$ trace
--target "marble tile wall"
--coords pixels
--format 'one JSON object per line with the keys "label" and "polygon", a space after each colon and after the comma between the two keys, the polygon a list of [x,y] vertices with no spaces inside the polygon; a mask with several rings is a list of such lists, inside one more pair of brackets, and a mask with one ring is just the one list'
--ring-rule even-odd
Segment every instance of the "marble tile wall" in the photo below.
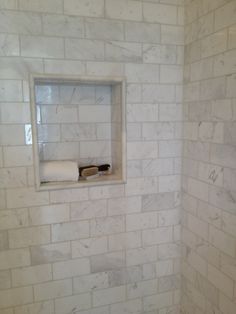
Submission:
{"label": "marble tile wall", "polygon": [[79,166],[91,164],[101,164],[108,163],[112,165],[111,148],[111,136],[112,132],[111,113],[111,86],[87,85],[44,84],[35,86],[35,91],[37,119],[38,144],[40,160],[73,160],[77,161]]}
{"label": "marble tile wall", "polygon": [[183,245],[182,282],[182,314],[203,314],[236,314],[235,294],[236,290],[236,193],[236,143],[235,139],[236,129],[235,102],[236,44],[236,1],[218,0],[214,1],[208,0],[186,1],[185,14],[185,44],[184,93],[184,107],[183,111],[184,123],[183,184],[182,241]]}
{"label": "marble tile wall", "polygon": [[[184,42],[184,17],[183,0],[30,0],[0,0],[0,218],[0,314],[126,314],[179,314],[180,292],[180,207],[182,135],[182,85]],[[123,185],[105,186],[66,190],[35,192],[32,147],[25,144],[24,125],[30,123],[29,104],[29,72],[102,76],[126,76],[127,80],[127,183]],[[216,158],[223,160],[223,154],[219,150],[218,143],[214,143]],[[215,81],[210,90],[203,86],[205,96],[217,89]],[[220,107],[216,105],[215,115],[220,116]],[[216,190],[212,190],[212,197],[219,198]],[[228,87],[233,84],[232,78],[228,78]],[[234,40],[234,34],[231,30],[231,44]],[[59,134],[56,130],[52,131],[52,136]],[[229,123],[228,133],[233,135]],[[191,146],[193,152],[197,147]],[[227,292],[231,291],[230,283]]]}

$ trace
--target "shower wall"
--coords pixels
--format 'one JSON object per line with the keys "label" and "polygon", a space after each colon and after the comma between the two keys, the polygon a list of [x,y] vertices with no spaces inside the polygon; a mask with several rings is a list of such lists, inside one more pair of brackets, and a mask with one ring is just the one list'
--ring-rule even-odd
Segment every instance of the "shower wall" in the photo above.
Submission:
{"label": "shower wall", "polygon": [[183,282],[182,313],[187,314],[205,313],[210,314],[236,314],[236,183],[236,1],[219,0],[215,1],[205,0],[186,1],[185,50],[185,65],[184,78],[185,82],[184,95],[184,148],[183,171],[183,228],[182,232],[183,250]]}
{"label": "shower wall", "polygon": [[[157,1],[129,0],[0,0],[0,197],[0,314],[123,314],[155,314],[178,313],[180,297],[180,198],[181,154],[183,46],[184,42],[183,23],[183,0],[163,0]],[[128,178],[126,184],[55,191],[36,192],[34,188],[34,176],[32,160],[32,146],[25,144],[24,124],[30,124],[29,99],[29,72],[72,75],[127,76],[127,165]],[[232,202],[229,194],[216,185],[210,185],[214,199],[229,204],[227,215],[231,215]],[[223,162],[223,155],[233,149],[229,143],[223,151],[217,143],[211,146],[215,151],[215,156]],[[224,124],[228,131],[225,141],[236,141],[232,131],[233,124]],[[225,168],[226,185],[235,180],[232,172]],[[210,95],[218,81],[224,77],[210,82],[211,89],[204,89],[205,93]],[[233,77],[228,77],[228,93],[235,93],[232,86]],[[234,166],[234,162],[229,155],[226,166]],[[225,256],[232,257],[233,249],[231,241],[229,252]],[[227,62],[222,71],[230,70]],[[203,184],[188,178],[194,184]],[[233,109],[226,100],[228,110]],[[194,157],[203,151],[198,149]],[[222,110],[216,101],[215,107]],[[226,221],[232,226],[232,219]],[[190,148],[195,146],[189,141]]]}

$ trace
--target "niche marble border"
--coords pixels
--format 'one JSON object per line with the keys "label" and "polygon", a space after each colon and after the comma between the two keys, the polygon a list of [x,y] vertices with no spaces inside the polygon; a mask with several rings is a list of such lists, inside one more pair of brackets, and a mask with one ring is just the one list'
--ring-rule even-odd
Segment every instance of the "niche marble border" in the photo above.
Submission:
{"label": "niche marble border", "polygon": [[[35,181],[35,187],[37,191],[50,190],[67,189],[84,187],[117,184],[121,184],[126,182],[126,123],[125,82],[125,77],[109,77],[87,76],[77,76],[42,74],[32,73],[30,76],[30,102],[31,116],[32,134],[33,156],[33,161]],[[111,85],[112,105],[111,123],[113,119],[116,135],[114,141],[111,137],[112,157],[112,173],[108,175],[100,176],[98,178],[91,180],[80,180],[77,182],[59,182],[41,183],[39,168],[40,161],[38,144],[37,123],[36,101],[35,96],[35,85],[38,83],[76,84],[107,85]],[[117,97],[119,100],[117,103]]]}

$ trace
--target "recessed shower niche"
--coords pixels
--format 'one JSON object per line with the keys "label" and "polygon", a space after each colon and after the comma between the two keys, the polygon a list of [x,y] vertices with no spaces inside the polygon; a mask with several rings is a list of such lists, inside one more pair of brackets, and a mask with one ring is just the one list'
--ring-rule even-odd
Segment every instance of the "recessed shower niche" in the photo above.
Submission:
{"label": "recessed shower niche", "polygon": [[[126,157],[125,105],[124,78],[120,77],[116,78],[78,77],[65,77],[36,75],[32,75],[31,80],[31,110],[34,156],[34,162],[36,186],[37,190],[58,189],[120,183],[125,182],[126,174],[126,167],[125,163]],[[109,171],[105,173],[101,172],[90,180],[79,177],[79,180],[55,180],[45,181],[41,172],[42,165],[55,163],[58,167],[62,167],[67,161],[72,161],[77,164],[78,168],[91,165],[98,166],[106,164],[110,165]]]}

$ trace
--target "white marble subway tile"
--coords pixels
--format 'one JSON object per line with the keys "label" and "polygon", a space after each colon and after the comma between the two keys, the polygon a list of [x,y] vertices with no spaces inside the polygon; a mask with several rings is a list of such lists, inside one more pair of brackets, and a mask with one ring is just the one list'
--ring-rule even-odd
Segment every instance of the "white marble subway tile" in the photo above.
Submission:
{"label": "white marble subway tile", "polygon": [[141,160],[129,160],[127,163],[128,168],[127,171],[127,177],[130,178],[140,177],[142,174],[142,165]]}
{"label": "white marble subway tile", "polygon": [[166,276],[159,278],[158,285],[158,291],[161,292],[166,292],[175,290],[180,289],[180,277],[181,276],[173,274],[175,275],[167,276]]}
{"label": "white marble subway tile", "polygon": [[201,44],[201,55],[203,58],[215,55],[222,52],[226,50],[227,42],[227,30],[222,30],[218,32],[217,32],[202,39]]}
{"label": "white marble subway tile", "polygon": [[65,42],[65,55],[67,59],[76,59],[90,61],[100,61],[104,60],[104,44],[103,42],[98,40],[80,39],[66,39]]}
{"label": "white marble subway tile", "polygon": [[235,253],[235,238],[218,229],[213,226],[210,226],[209,231],[209,242],[217,248],[226,254],[227,254],[232,257],[234,257]]}
{"label": "white marble subway tile", "polygon": [[141,233],[137,231],[132,232],[125,233],[110,235],[109,238],[109,249],[110,251],[114,251],[126,249],[130,249],[134,248],[141,247]]}
{"label": "white marble subway tile", "polygon": [[144,213],[127,215],[126,218],[126,227],[127,231],[143,230],[144,229],[154,228],[157,227],[157,214],[153,212],[151,213]]}
{"label": "white marble subway tile", "polygon": [[55,302],[55,305],[56,313],[61,314],[65,314],[76,310],[77,311],[79,310],[80,313],[84,313],[81,311],[91,307],[91,297],[89,293],[85,293],[87,294],[75,295],[57,299]]}
{"label": "white marble subway tile", "polygon": [[236,48],[236,25],[234,25],[230,27],[228,31],[228,48],[233,49],[231,48]]}
{"label": "white marble subway tile", "polygon": [[180,175],[168,175],[166,176],[160,176],[159,179],[159,191],[162,192],[168,192],[179,191],[181,187]]}
{"label": "white marble subway tile", "polygon": [[227,121],[232,120],[233,114],[232,110],[231,101],[228,99],[225,99],[221,100],[216,100],[212,101],[211,108],[211,119],[215,121]]}
{"label": "white marble subway tile", "polygon": [[0,251],[4,251],[4,250],[6,251],[9,247],[8,234],[6,230],[2,230],[4,231],[0,231]]}
{"label": "white marble subway tile", "polygon": [[234,86],[235,88],[236,75],[234,74],[227,77],[226,95],[227,97],[231,97],[235,98],[236,94],[235,90]]}
{"label": "white marble subway tile", "polygon": [[63,9],[63,1],[61,0],[53,0],[49,2],[46,0],[44,0],[40,1],[40,3],[36,0],[30,1],[30,4],[28,0],[20,0],[19,3],[19,8],[22,10],[27,11],[46,12],[58,13],[62,13]]}
{"label": "white marble subway tile", "polygon": [[148,314],[148,311],[153,311],[162,308],[167,307],[172,305],[172,294],[171,292],[167,292],[165,293],[157,294],[149,296],[144,297],[144,309]]}
{"label": "white marble subway tile", "polygon": [[123,76],[124,74],[124,67],[123,63],[119,63],[115,62],[114,63],[110,62],[102,62],[104,63],[98,62],[87,62],[87,74],[89,75],[108,76]]}
{"label": "white marble subway tile", "polygon": [[0,271],[0,289],[2,290],[11,288],[11,274],[9,270],[2,270],[4,271]]}
{"label": "white marble subway tile", "polygon": [[197,81],[199,80],[211,78],[213,75],[213,64],[214,60],[211,56],[210,58],[203,59],[199,61],[197,61],[191,64],[190,75],[191,81]]}
{"label": "white marble subway tile", "polygon": [[[24,145],[24,129],[23,125],[1,125],[0,128],[0,145],[5,146]],[[19,135],[16,138],[15,134]]]}
{"label": "white marble subway tile", "polygon": [[196,82],[192,83],[189,83],[185,85],[184,94],[184,100],[189,102],[192,101],[198,101],[200,97],[200,82]]}
{"label": "white marble subway tile", "polygon": [[213,284],[222,292],[230,298],[232,298],[233,294],[233,280],[226,276],[216,268],[210,265],[208,267],[208,280]]}
{"label": "white marble subway tile", "polygon": [[66,142],[75,141],[87,140],[88,141],[92,140],[96,140],[96,125],[92,123],[83,123],[79,124],[62,124],[61,127],[61,140]]}
{"label": "white marble subway tile", "polygon": [[18,167],[14,168],[0,168],[0,188],[11,188],[22,187],[27,186],[27,173],[26,171],[27,169],[23,167]]}
{"label": "white marble subway tile", "polygon": [[172,65],[161,65],[160,68],[160,82],[163,83],[182,83],[183,79],[183,71],[182,66]]}
{"label": "white marble subway tile", "polygon": [[[142,134],[141,135],[142,131],[142,127],[141,123],[128,123],[127,126],[127,140],[130,141],[141,140]],[[128,167],[127,171],[131,170]]]}
{"label": "white marble subway tile", "polygon": [[29,304],[21,306],[15,307],[14,310],[16,314],[24,314],[28,312],[31,313],[36,313],[41,310],[41,314],[54,314],[54,305],[53,301],[45,301],[43,302]]}
{"label": "white marble subway tile", "polygon": [[171,122],[153,123],[154,122],[146,123],[146,122],[142,124],[142,135],[145,140],[166,140],[173,139],[175,130],[175,124]]}
{"label": "white marble subway tile", "polygon": [[67,37],[74,37],[83,38],[84,36],[84,23],[83,19],[75,16],[59,15],[52,15],[46,14],[42,16],[43,29],[43,33],[46,35],[54,36]]}
{"label": "white marble subway tile", "polygon": [[36,192],[34,188],[20,188],[16,189],[11,189],[7,190],[7,204],[8,208],[20,208],[29,206],[33,206],[48,205],[49,201],[49,196],[48,192],[42,192],[40,193]]}
{"label": "white marble subway tile", "polygon": [[[184,145],[184,156],[187,157],[191,158],[196,160],[196,155],[197,157],[197,159],[203,161],[209,161],[210,155],[210,147],[209,143],[198,142],[192,141],[190,141]],[[213,147],[218,147],[214,145],[213,145]]]}
{"label": "white marble subway tile", "polygon": [[13,307],[19,305],[21,305],[33,302],[33,292],[32,287],[22,287],[18,288],[10,289],[0,291],[0,308]]}
{"label": "white marble subway tile", "polygon": [[130,122],[134,122],[153,121],[158,121],[158,105],[156,104],[140,104],[136,103],[138,104],[127,104],[127,121]]}
{"label": "white marble subway tile", "polygon": [[89,18],[85,20],[86,33],[86,37],[90,39],[94,39],[115,40],[123,40],[124,36],[124,31],[123,29],[124,27],[122,22],[102,19],[93,19]]}
{"label": "white marble subway tile", "polygon": [[224,168],[223,171],[224,171],[224,175],[223,184],[226,190],[227,189],[233,190],[233,187],[236,186],[235,183],[236,185],[236,170],[235,170],[228,168]]}
{"label": "white marble subway tile", "polygon": [[64,56],[64,44],[63,39],[55,37],[50,37],[36,36],[21,36],[21,55],[26,57],[30,56],[31,57],[54,58],[63,58]]}
{"label": "white marble subway tile", "polygon": [[125,67],[125,71],[127,79],[128,82],[137,83],[158,83],[159,81],[159,67],[158,65],[140,64],[126,64]]}
{"label": "white marble subway tile", "polygon": [[133,159],[138,159],[153,158],[157,158],[158,154],[158,150],[157,143],[155,142],[145,142],[142,141],[138,142],[131,142],[127,143],[127,158],[128,160]]}
{"label": "white marble subway tile", "polygon": [[175,100],[175,89],[174,85],[170,85],[164,84],[160,85],[156,84],[143,84],[142,89],[143,102],[148,103],[168,102],[166,103],[171,102],[173,103]]}
{"label": "white marble subway tile", "polygon": [[27,209],[25,209],[21,208],[23,209],[12,210],[8,210],[0,211],[0,230],[4,230],[17,228],[24,227],[28,226],[28,213]]}
{"label": "white marble subway tile", "polygon": [[158,249],[159,259],[162,260],[175,258],[179,258],[180,256],[180,248],[179,244],[175,243],[172,243],[168,244],[162,244],[158,246]]}
{"label": "white marble subway tile", "polygon": [[180,157],[182,153],[182,142],[180,141],[160,141],[159,144],[159,157],[165,157],[163,158],[170,157]]}
{"label": "white marble subway tile", "polygon": [[21,81],[17,80],[1,80],[0,83],[0,101],[3,102],[20,102],[23,100],[22,97],[22,85]]}
{"label": "white marble subway tile", "polygon": [[112,313],[117,314],[124,313],[126,312],[131,314],[140,313],[141,313],[142,309],[142,307],[141,300],[137,300],[139,299],[136,300],[128,301],[121,303],[119,303],[111,305],[111,309]]}
{"label": "white marble subway tile", "polygon": [[126,291],[125,286],[121,286],[112,288],[107,289],[99,290],[93,292],[93,302],[94,306],[99,306],[125,301],[126,296]]}
{"label": "white marble subway tile", "polygon": [[104,15],[104,0],[93,0],[85,1],[87,0],[82,0],[76,1],[78,0],[66,0],[68,1],[64,1],[64,13],[68,15],[78,15],[92,17],[103,17]]}
{"label": "white marble subway tile", "polygon": [[160,104],[159,107],[159,120],[162,121],[181,121],[182,119],[182,111],[183,109],[181,104]]}
{"label": "white marble subway tile", "polygon": [[18,248],[31,246],[36,245],[46,244],[50,242],[51,240],[50,227],[48,226],[41,226],[39,227],[34,227],[24,228],[12,230],[9,231],[9,244],[10,248]]}
{"label": "white marble subway tile", "polygon": [[231,74],[236,72],[235,59],[236,59],[235,54],[236,56],[236,50],[230,50],[222,54],[218,55],[214,58],[214,74],[215,76],[219,76]]}
{"label": "white marble subway tile", "polygon": [[43,145],[41,155],[40,153],[41,160],[77,160],[79,155],[79,146],[78,142],[60,142],[56,143],[44,143]]}
{"label": "white marble subway tile", "polygon": [[37,124],[38,139],[38,143],[53,142],[59,142],[60,140],[60,128],[59,124],[57,125],[39,124],[38,126]]}
{"label": "white marble subway tile", "polygon": [[27,58],[21,59],[23,58],[16,58],[12,59],[12,58],[7,57],[5,58],[1,58],[0,65],[0,66],[2,70],[0,76],[1,79],[24,79],[28,80],[29,74],[29,72],[40,73],[44,72],[43,71],[43,64],[42,60],[38,59]]}
{"label": "white marble subway tile", "polygon": [[162,4],[146,3],[146,1],[143,5],[143,13],[144,21],[149,22],[153,22],[163,24],[177,24],[177,7],[175,6],[170,6]]}
{"label": "white marble subway tile", "polygon": [[107,141],[83,141],[85,142],[80,142],[80,157],[82,158],[107,157],[111,156],[111,150],[110,143]]}
{"label": "white marble subway tile", "polygon": [[28,248],[24,248],[26,249],[22,249],[8,250],[0,252],[0,269],[2,270],[14,268],[18,267],[29,266],[30,264],[30,253]]}
{"label": "white marble subway tile", "polygon": [[59,204],[57,205],[51,205],[47,206],[33,207],[29,208],[29,220],[31,225],[41,225],[46,224],[59,223],[67,221],[70,219],[70,212],[69,205],[67,204]]}
{"label": "white marble subway tile", "polygon": [[215,163],[219,165],[225,166],[227,167],[236,168],[236,158],[235,160],[236,151],[235,147],[230,145],[225,145],[223,146],[219,144],[212,144],[211,147],[211,162]]}
{"label": "white marble subway tile", "polygon": [[223,186],[223,169],[222,167],[206,163],[204,163],[200,162],[198,168],[198,175],[199,179],[205,182],[210,184],[214,184],[219,186]]}
{"label": "white marble subway tile", "polygon": [[116,252],[115,252],[99,255],[97,255],[91,256],[90,260],[91,264],[91,272],[94,273],[95,273],[119,270],[125,266],[125,257],[124,252],[120,251]]}
{"label": "white marble subway tile", "polygon": [[0,8],[3,9],[17,9],[17,0],[1,0],[0,3]]}
{"label": "white marble subway tile", "polygon": [[0,25],[2,32],[10,33],[39,35],[40,34],[42,29],[41,18],[37,15],[38,14],[13,11],[2,11],[0,14],[1,18],[0,19]]}
{"label": "white marble subway tile", "polygon": [[223,6],[215,11],[215,30],[218,30],[226,27],[231,25],[235,23],[235,17],[234,13],[235,11],[236,5],[234,1],[232,1],[227,4]]}
{"label": "white marble subway tile", "polygon": [[88,221],[84,221],[82,222],[66,222],[57,224],[53,224],[51,229],[52,237],[52,242],[59,242],[63,241],[74,240],[82,238],[86,238],[89,237],[89,225]]}
{"label": "white marble subway tile", "polygon": [[236,233],[235,230],[236,219],[235,215],[233,215],[224,211],[222,211],[222,227],[223,231],[235,237]]}
{"label": "white marble subway tile", "polygon": [[80,105],[79,107],[78,118],[79,122],[88,123],[94,123],[105,122],[109,123],[111,120],[111,107],[107,105],[103,105],[97,104],[95,105],[88,106],[84,105]]}
{"label": "white marble subway tile", "polygon": [[13,287],[16,287],[24,285],[30,285],[48,281],[52,280],[52,276],[51,265],[47,264],[43,265],[40,265],[36,266],[28,267],[13,269],[12,272],[12,281]]}
{"label": "white marble subway tile", "polygon": [[157,250],[156,246],[150,246],[148,247],[140,248],[127,250],[126,257],[126,262],[128,266],[137,265],[146,263],[153,262],[156,260],[157,256]]}
{"label": "white marble subway tile", "polygon": [[174,170],[174,164],[172,159],[144,159],[146,160],[142,160],[142,174],[145,176],[151,176],[168,175],[173,174]]}
{"label": "white marble subway tile", "polygon": [[52,244],[40,246],[34,246],[30,248],[31,254],[32,265],[37,265],[50,263],[54,262],[67,260],[71,258],[71,251],[70,242],[64,242],[60,243]]}
{"label": "white marble subway tile", "polygon": [[97,139],[100,140],[110,140],[111,138],[111,124],[109,123],[98,123],[96,126],[96,131]]}
{"label": "white marble subway tile", "polygon": [[208,122],[201,122],[203,123],[199,123],[198,130],[198,136],[200,140],[205,142],[222,143],[224,142],[224,132],[225,132],[224,128],[224,124],[220,122],[212,122],[214,123]]}
{"label": "white marble subway tile", "polygon": [[107,204],[106,200],[97,200],[95,201],[88,201],[72,203],[70,207],[70,215],[72,220],[78,220],[91,219],[97,217],[105,217],[107,212]]}
{"label": "white marble subway tile", "polygon": [[60,297],[67,296],[72,294],[72,280],[70,279],[64,279],[66,280],[50,281],[46,283],[42,283],[34,286],[34,295],[35,301],[39,301],[48,300]]}
{"label": "white marble subway tile", "polygon": [[3,56],[19,56],[20,53],[19,48],[19,38],[17,35],[9,34],[0,34],[0,55]]}
{"label": "white marble subway tile", "polygon": [[84,75],[86,71],[85,70],[85,63],[80,61],[74,60],[62,60],[64,59],[58,60],[48,59],[44,59],[44,68],[46,73],[60,74],[71,75]]}
{"label": "white marble subway tile", "polygon": [[50,202],[53,204],[68,203],[72,202],[76,202],[88,200],[88,189],[84,188],[85,189],[81,188],[82,189],[69,190],[51,191],[50,194]]}
{"label": "white marble subway tile", "polygon": [[140,43],[121,42],[115,41],[110,41],[105,44],[105,58],[107,61],[124,62],[141,62],[142,60],[142,48]]}
{"label": "white marble subway tile", "polygon": [[136,1],[130,0],[121,0],[118,2],[115,0],[107,0],[106,3],[105,10],[105,14],[107,18],[124,20],[137,21],[141,21],[142,19],[142,4]]}
{"label": "white marble subway tile", "polygon": [[175,195],[172,191],[171,193],[162,193],[146,195],[142,197],[142,210],[146,212],[147,211],[156,211],[169,209],[175,207]]}
{"label": "white marble subway tile", "polygon": [[96,220],[91,220],[90,223],[91,235],[94,236],[99,236],[116,233],[124,232],[125,226],[124,217],[122,216],[111,216],[113,217],[100,218],[94,219]]}
{"label": "white marble subway tile", "polygon": [[132,196],[134,197],[118,198],[112,198],[108,200],[108,215],[112,216],[115,215],[126,214],[130,213],[139,212],[141,211],[141,197],[139,196]]}
{"label": "white marble subway tile", "polygon": [[16,102],[18,103],[1,103],[0,106],[1,122],[5,124],[16,124],[29,123],[30,121],[30,113],[29,104],[27,103],[22,103]]}
{"label": "white marble subway tile", "polygon": [[143,59],[144,63],[154,63],[163,64],[161,63],[170,64],[175,64],[177,61],[176,55],[177,49],[175,45],[158,45],[150,44],[146,43],[148,44],[143,44]]}
{"label": "white marble subway tile", "polygon": [[[76,123],[77,121],[77,107],[73,105],[43,105],[40,107],[41,111],[42,123],[48,124],[53,123],[59,124],[60,123]],[[40,102],[44,102],[44,98],[39,100]]]}
{"label": "white marble subway tile", "polygon": [[72,241],[71,245],[72,249],[72,258],[81,257],[83,257],[95,255],[107,253],[108,247],[107,241],[107,237],[96,237],[98,238],[93,238],[83,239]]}
{"label": "white marble subway tile", "polygon": [[226,294],[220,293],[219,305],[220,309],[223,313],[226,312],[230,313],[228,314],[233,314],[235,311],[235,303],[231,301],[232,300],[224,295]]}
{"label": "white marble subway tile", "polygon": [[136,195],[143,195],[153,193],[157,193],[158,189],[158,182],[157,178],[153,177],[145,177],[141,178],[130,178],[127,183],[126,186],[126,194],[127,196]]}
{"label": "white marble subway tile", "polygon": [[85,258],[79,258],[81,259],[76,259],[65,261],[54,263],[52,266],[53,279],[55,280],[73,277],[82,275],[89,274],[90,270],[90,266],[89,259]]}
{"label": "white marble subway tile", "polygon": [[89,292],[98,289],[103,289],[108,288],[109,284],[108,277],[108,273],[106,272],[101,272],[99,273],[86,275],[73,278],[73,289],[74,293],[80,293]]}
{"label": "white marble subway tile", "polygon": [[152,24],[133,22],[126,22],[125,25],[125,39],[128,41],[148,43],[160,43],[160,25],[158,24]]}
{"label": "white marble subway tile", "polygon": [[184,44],[184,31],[183,26],[177,26],[163,25],[162,23],[161,28],[161,43],[163,44],[182,45]]}
{"label": "white marble subway tile", "polygon": [[166,226],[179,225],[180,223],[180,210],[178,209],[172,209],[168,210],[160,211],[158,214],[158,225],[161,226]]}
{"label": "white marble subway tile", "polygon": [[162,228],[150,229],[142,231],[142,242],[144,246],[159,245],[157,244],[166,243],[171,243],[173,240],[173,234],[172,227],[160,227]]}

